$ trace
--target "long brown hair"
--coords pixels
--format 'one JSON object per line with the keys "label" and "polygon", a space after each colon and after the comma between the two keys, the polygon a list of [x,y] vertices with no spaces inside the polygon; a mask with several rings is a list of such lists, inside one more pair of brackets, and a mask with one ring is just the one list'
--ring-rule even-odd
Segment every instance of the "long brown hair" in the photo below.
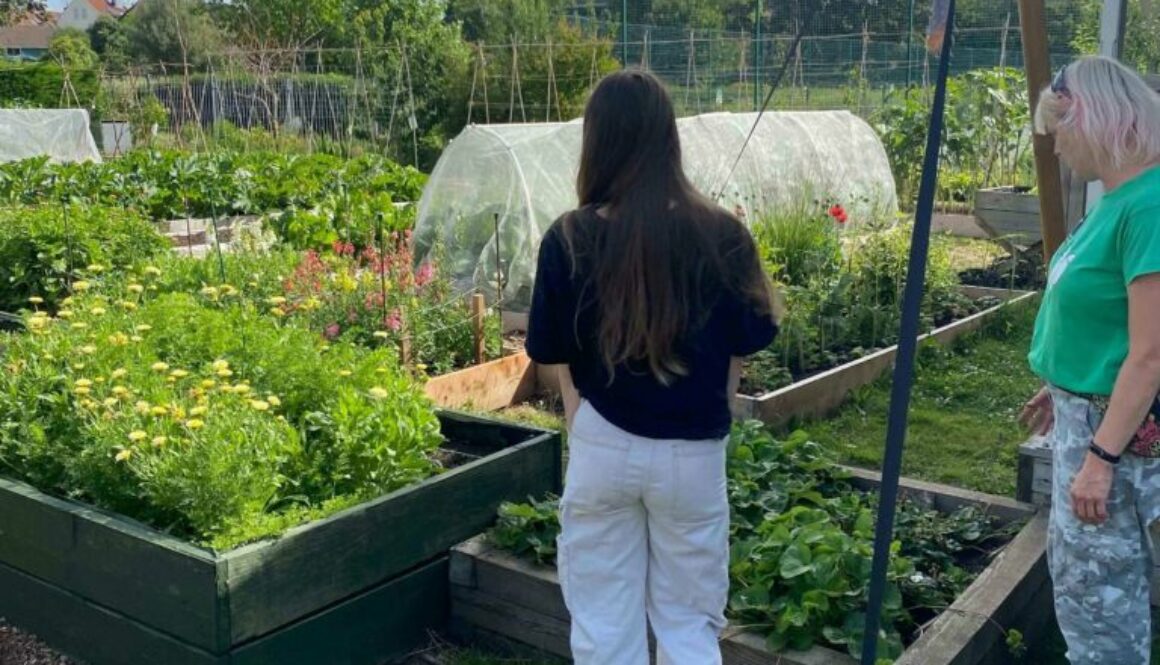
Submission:
{"label": "long brown hair", "polygon": [[643,361],[663,385],[688,372],[678,349],[685,336],[705,323],[718,297],[728,290],[762,314],[774,315],[769,283],[759,265],[748,232],[736,218],[697,192],[682,170],[680,142],[673,107],[662,82],[644,71],[629,70],[609,75],[594,89],[584,116],[582,152],[577,186],[580,204],[606,214],[590,238],[578,239],[576,216],[567,217],[562,230],[576,266],[579,254],[585,254],[593,266],[586,288],[599,306],[598,346],[610,380],[615,366],[628,361]]}

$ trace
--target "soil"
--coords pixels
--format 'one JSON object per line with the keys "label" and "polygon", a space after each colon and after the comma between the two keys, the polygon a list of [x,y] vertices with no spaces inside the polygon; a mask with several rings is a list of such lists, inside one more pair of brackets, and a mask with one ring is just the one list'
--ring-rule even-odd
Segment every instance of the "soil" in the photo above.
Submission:
{"label": "soil", "polygon": [[33,635],[19,630],[8,624],[0,617],[0,665],[83,665],[51,649]]}

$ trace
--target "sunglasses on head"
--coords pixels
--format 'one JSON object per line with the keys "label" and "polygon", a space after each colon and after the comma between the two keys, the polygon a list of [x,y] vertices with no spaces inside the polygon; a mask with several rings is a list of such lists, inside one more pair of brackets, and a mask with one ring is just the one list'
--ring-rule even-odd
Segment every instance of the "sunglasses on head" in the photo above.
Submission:
{"label": "sunglasses on head", "polygon": [[1067,86],[1067,82],[1066,75],[1067,67],[1066,65],[1060,69],[1053,80],[1050,87],[1051,91],[1056,94],[1070,95],[1070,91]]}

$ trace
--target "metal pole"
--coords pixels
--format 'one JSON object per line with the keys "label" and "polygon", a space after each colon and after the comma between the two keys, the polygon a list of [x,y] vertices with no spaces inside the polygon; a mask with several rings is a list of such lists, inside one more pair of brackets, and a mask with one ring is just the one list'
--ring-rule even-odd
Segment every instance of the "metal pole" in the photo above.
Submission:
{"label": "metal pole", "polygon": [[628,0],[622,0],[622,42],[623,46],[622,51],[622,66],[627,66],[629,61],[628,46]]}
{"label": "metal pole", "polygon": [[[923,294],[931,225],[937,182],[939,157],[954,26],[955,0],[934,0],[931,33],[936,39],[940,28],[943,32],[934,99],[927,134],[927,141],[903,298],[899,343],[891,390],[886,444],[880,489],[876,531],[861,656],[861,665],[874,665],[877,661],[882,608],[884,603],[903,451],[905,441],[919,326],[920,308]],[[949,3],[945,5],[945,26],[940,23],[939,11],[944,1]]]}

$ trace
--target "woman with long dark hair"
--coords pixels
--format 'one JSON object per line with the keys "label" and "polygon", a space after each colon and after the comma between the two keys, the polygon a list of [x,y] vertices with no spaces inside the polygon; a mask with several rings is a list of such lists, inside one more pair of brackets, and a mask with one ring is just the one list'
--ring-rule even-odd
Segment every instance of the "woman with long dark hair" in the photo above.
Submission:
{"label": "woman with long dark hair", "polygon": [[571,646],[577,665],[640,665],[648,663],[647,625],[652,625],[661,664],[690,665],[721,663],[718,644],[728,592],[729,509],[726,496],[725,451],[741,358],[770,345],[777,331],[771,292],[752,239],[740,221],[698,193],[682,171],[680,143],[672,104],[660,81],[645,72],[627,71],[605,77],[593,93],[585,113],[578,190],[580,207],[559,219],[542,238],[526,348],[535,362],[557,368],[569,426],[570,461],[562,500],[558,563],[565,600],[572,616]]}

